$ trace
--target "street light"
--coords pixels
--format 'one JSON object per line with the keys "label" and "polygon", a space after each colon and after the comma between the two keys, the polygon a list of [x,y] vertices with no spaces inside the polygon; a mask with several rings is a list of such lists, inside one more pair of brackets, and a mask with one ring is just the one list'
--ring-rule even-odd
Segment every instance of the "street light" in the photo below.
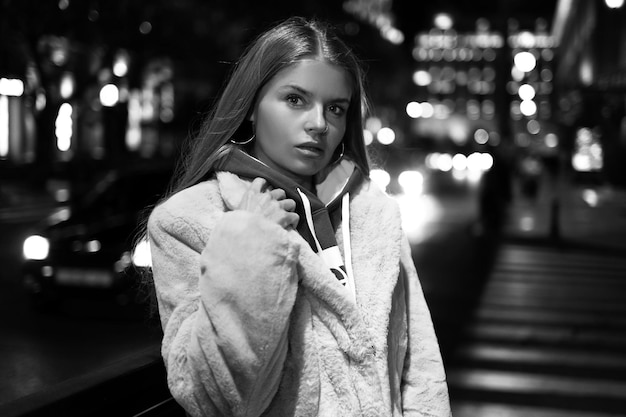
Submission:
{"label": "street light", "polygon": [[610,8],[615,9],[620,8],[623,6],[624,2],[624,0],[605,0],[605,4]]}

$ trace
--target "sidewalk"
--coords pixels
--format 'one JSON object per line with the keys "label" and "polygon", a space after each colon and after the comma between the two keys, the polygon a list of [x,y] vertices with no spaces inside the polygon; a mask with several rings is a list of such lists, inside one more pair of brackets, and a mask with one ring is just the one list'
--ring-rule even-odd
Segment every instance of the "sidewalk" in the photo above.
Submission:
{"label": "sidewalk", "polygon": [[587,185],[574,183],[567,178],[563,178],[555,185],[546,180],[542,183],[537,197],[533,200],[523,196],[516,187],[502,232],[504,239],[538,240],[557,245],[577,245],[588,246],[626,253],[626,190],[608,185]]}

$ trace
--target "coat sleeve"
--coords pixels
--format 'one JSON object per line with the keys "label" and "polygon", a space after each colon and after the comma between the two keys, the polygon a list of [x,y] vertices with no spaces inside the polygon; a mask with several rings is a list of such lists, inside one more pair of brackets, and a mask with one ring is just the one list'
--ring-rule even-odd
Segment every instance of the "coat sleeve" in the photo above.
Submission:
{"label": "coat sleeve", "polygon": [[402,378],[402,400],[403,416],[450,417],[451,413],[448,391],[444,369],[438,342],[435,334],[431,318],[411,255],[411,251],[407,238],[402,238],[400,278],[404,280],[406,296],[408,335],[407,350]]}
{"label": "coat sleeve", "polygon": [[297,246],[290,242],[288,231],[258,215],[242,211],[207,213],[205,219],[196,222],[158,207],[151,215],[148,225],[153,261],[153,273],[162,324],[164,332],[162,351],[168,374],[168,384],[173,397],[193,416],[208,415],[259,416],[269,404],[277,390],[287,350],[287,329],[297,290],[296,266]]}

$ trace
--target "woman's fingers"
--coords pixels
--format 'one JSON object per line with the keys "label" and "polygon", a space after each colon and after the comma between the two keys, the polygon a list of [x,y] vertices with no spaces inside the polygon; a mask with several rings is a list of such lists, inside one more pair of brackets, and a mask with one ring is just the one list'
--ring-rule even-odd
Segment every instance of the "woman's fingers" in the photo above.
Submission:
{"label": "woman's fingers", "polygon": [[256,177],[252,182],[250,186],[250,190],[256,191],[260,193],[264,192],[267,185],[267,181],[263,178],[259,177]]}
{"label": "woman's fingers", "polygon": [[269,193],[273,199],[279,202],[281,208],[287,211],[295,211],[296,207],[295,200],[286,198],[286,192],[282,189],[278,188],[276,189],[272,189]]}
{"label": "woman's fingers", "polygon": [[297,228],[297,226],[299,222],[299,215],[295,213],[291,212],[286,212],[281,222],[278,223],[286,229],[293,228],[293,229]]}
{"label": "woman's fingers", "polygon": [[279,201],[279,204],[282,209],[286,211],[293,212],[294,212],[296,208],[296,204],[294,200],[290,199],[284,199]]}
{"label": "woman's fingers", "polygon": [[296,228],[299,221],[299,217],[295,212],[296,206],[296,202],[292,199],[287,198],[286,193],[283,189],[278,188],[274,189],[270,189],[266,180],[259,177],[253,180],[239,205],[239,209],[260,213],[267,218],[276,222],[283,227],[287,229],[292,228]]}
{"label": "woman's fingers", "polygon": [[279,188],[275,188],[277,189],[273,189],[270,191],[269,192],[272,197],[277,200],[281,200],[285,198],[286,198],[286,194],[284,190]]}

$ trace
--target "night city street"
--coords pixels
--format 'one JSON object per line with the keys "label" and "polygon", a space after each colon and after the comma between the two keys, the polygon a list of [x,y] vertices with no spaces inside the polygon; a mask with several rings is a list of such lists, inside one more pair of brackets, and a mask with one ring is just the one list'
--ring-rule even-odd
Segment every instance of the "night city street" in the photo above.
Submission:
{"label": "night city street", "polygon": [[[473,188],[423,197],[437,211],[414,232],[412,250],[436,328],[448,373],[454,416],[614,416],[623,415],[626,364],[621,354],[626,345],[622,332],[626,322],[625,300],[626,255],[626,193],[603,187],[581,187],[564,180],[558,196],[562,206],[557,218],[559,233],[556,237],[551,208],[555,195],[546,182],[536,199],[525,198],[514,183],[514,198],[507,208],[501,231],[485,231],[479,216],[478,195]],[[3,321],[1,374],[9,376],[0,383],[0,409],[3,415],[14,415],[77,390],[77,384],[99,384],[103,379],[124,373],[158,359],[160,332],[142,310],[124,308],[111,301],[96,303],[70,299],[59,313],[43,314],[33,309],[19,283],[19,244],[32,222],[17,221],[10,210],[2,210],[3,275],[1,298],[2,314],[15,319]],[[600,199],[594,207],[585,202],[583,195],[597,191]],[[31,207],[33,219],[45,212],[45,206]]]}
{"label": "night city street", "polygon": [[210,109],[244,44],[271,22],[295,14],[333,21],[365,64],[372,110],[361,127],[371,165],[370,179],[396,200],[439,343],[454,417],[626,417],[626,52],[626,8],[621,0],[504,0],[412,2],[406,0],[278,1],[271,8],[261,2],[185,0],[181,2],[115,0],[111,2],[8,0],[0,4],[0,315],[0,417],[186,416],[169,392],[161,353],[162,329],[143,280],[152,263],[149,244],[140,235],[148,212],[166,190],[185,139],[199,131],[202,115]]}

